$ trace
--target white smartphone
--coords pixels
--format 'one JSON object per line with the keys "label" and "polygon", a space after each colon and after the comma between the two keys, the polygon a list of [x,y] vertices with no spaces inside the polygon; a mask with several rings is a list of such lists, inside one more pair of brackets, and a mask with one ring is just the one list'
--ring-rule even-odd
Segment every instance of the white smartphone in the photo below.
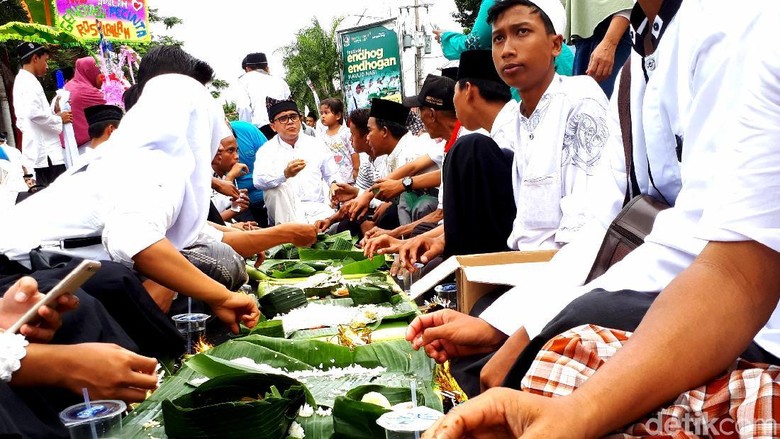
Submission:
{"label": "white smartphone", "polygon": [[90,278],[94,275],[101,266],[100,262],[92,260],[84,260],[64,278],[57,284],[53,288],[10,327],[5,331],[14,335],[23,325],[32,321],[38,314],[38,309],[42,306],[46,306],[54,304],[58,298],[64,294],[73,293]]}

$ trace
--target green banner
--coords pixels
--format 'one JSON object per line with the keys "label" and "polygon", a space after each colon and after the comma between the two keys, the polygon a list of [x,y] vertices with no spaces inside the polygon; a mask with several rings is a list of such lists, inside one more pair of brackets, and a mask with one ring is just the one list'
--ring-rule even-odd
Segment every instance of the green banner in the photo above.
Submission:
{"label": "green banner", "polygon": [[347,112],[360,108],[368,108],[372,98],[382,98],[398,102],[402,100],[401,63],[398,36],[396,30],[396,20],[392,19],[373,25],[339,31],[343,67],[342,76],[342,85],[346,101]]}

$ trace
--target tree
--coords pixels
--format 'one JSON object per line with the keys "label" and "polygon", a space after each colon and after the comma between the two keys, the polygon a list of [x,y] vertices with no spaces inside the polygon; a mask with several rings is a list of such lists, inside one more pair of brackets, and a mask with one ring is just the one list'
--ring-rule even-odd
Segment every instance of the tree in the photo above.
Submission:
{"label": "tree", "polygon": [[334,84],[334,78],[339,78],[340,59],[336,42],[336,30],[342,21],[343,17],[335,18],[327,30],[322,27],[316,17],[312,17],[311,25],[298,31],[294,42],[279,49],[283,56],[283,64],[287,71],[286,81],[290,87],[292,95],[302,109],[304,105],[315,109],[315,99],[307,83],[308,79],[320,98],[337,97],[343,100],[343,95]]}
{"label": "tree", "polygon": [[456,7],[458,12],[452,14],[453,18],[464,28],[464,32],[468,33],[468,31],[472,28],[479,10],[480,5],[482,0],[455,0]]}

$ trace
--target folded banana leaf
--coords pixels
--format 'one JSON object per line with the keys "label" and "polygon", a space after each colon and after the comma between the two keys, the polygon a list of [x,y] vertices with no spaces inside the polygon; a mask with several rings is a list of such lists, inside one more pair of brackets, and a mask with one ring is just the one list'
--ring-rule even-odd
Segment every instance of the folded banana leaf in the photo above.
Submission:
{"label": "folded banana leaf", "polygon": [[389,302],[393,293],[391,290],[369,285],[358,284],[356,285],[348,285],[347,287],[350,295],[355,305],[376,304]]}
{"label": "folded banana leaf", "polygon": [[308,264],[297,261],[283,261],[281,262],[274,262],[267,264],[264,263],[261,267],[261,270],[271,277],[280,279],[289,278],[296,278],[307,277],[317,272],[317,269]]}
{"label": "folded banana leaf", "polygon": [[370,259],[365,259],[343,265],[340,270],[342,274],[369,274],[374,273],[386,264],[386,260],[384,255],[377,255]]}
{"label": "folded banana leaf", "polygon": [[259,299],[260,309],[262,313],[266,318],[271,319],[280,314],[285,314],[294,309],[308,304],[304,291],[299,288],[288,286],[280,286],[265,294]]}
{"label": "folded banana leaf", "polygon": [[[346,395],[337,397],[335,401],[332,413],[335,433],[337,437],[345,439],[367,439],[380,438],[385,435],[385,430],[376,424],[376,420],[383,414],[391,410],[374,404],[360,401],[364,395],[370,392],[376,392],[385,396],[392,405],[410,401],[411,395],[409,388],[391,387],[370,384],[358,386],[348,391]],[[417,399],[419,404],[424,405],[424,394],[418,392]]]}
{"label": "folded banana leaf", "polygon": [[292,244],[288,243],[287,244],[283,244],[273,247],[270,249],[266,250],[266,259],[298,259],[298,248]]}
{"label": "folded banana leaf", "polygon": [[299,409],[307,401],[313,401],[302,384],[287,376],[253,373],[238,373],[224,375],[211,379],[191,392],[173,400],[163,400],[162,408],[166,434],[171,438],[254,438],[283,439],[287,437],[287,432]]}

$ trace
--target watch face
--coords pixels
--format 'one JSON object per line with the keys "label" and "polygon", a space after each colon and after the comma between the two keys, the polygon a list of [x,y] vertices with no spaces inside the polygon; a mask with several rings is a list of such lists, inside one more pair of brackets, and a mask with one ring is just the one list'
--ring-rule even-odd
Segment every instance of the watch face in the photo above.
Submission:
{"label": "watch face", "polygon": [[411,189],[412,183],[413,183],[412,178],[407,176],[402,180],[402,185],[407,189]]}

